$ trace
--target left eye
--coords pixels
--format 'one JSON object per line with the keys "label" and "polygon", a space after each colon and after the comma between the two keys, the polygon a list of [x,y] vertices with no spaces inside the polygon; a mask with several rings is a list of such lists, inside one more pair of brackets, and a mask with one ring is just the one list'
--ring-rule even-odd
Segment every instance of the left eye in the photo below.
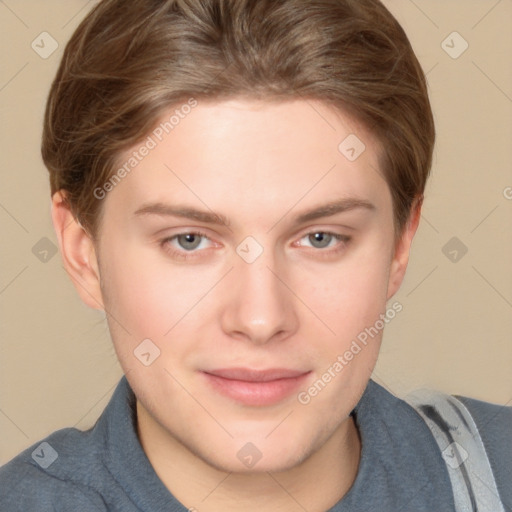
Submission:
{"label": "left eye", "polygon": [[176,240],[181,249],[188,251],[193,251],[199,247],[203,239],[209,239],[202,233],[191,232],[189,233],[184,233],[176,235],[168,239],[169,241]]}
{"label": "left eye", "polygon": [[305,235],[302,239],[307,239],[311,244],[313,248],[322,249],[330,246],[331,242],[348,242],[348,237],[339,234],[327,232],[319,231]]}

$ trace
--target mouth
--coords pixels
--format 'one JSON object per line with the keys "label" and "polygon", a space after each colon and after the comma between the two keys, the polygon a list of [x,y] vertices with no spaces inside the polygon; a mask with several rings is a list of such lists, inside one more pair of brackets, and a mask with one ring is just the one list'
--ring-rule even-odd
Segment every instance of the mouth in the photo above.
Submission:
{"label": "mouth", "polygon": [[252,406],[263,406],[276,404],[288,397],[302,385],[311,371],[306,371],[278,368],[274,369],[258,370],[246,368],[227,368],[204,371],[201,372],[214,391],[239,403]]}

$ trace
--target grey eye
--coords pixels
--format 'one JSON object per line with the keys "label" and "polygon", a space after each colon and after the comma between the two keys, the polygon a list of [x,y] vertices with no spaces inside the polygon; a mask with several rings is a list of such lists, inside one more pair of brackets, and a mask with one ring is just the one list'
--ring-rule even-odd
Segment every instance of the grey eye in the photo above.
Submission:
{"label": "grey eye", "polygon": [[324,232],[319,232],[308,235],[308,238],[312,245],[317,248],[323,248],[328,246],[331,241],[333,237],[332,235]]}
{"label": "grey eye", "polygon": [[183,249],[190,250],[197,248],[201,241],[202,235],[195,233],[189,233],[185,234],[181,234],[176,237],[179,244]]}

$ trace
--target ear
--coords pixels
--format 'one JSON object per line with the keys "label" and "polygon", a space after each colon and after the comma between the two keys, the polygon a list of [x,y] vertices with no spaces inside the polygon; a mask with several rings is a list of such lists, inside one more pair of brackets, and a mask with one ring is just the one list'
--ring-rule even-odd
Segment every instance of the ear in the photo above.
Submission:
{"label": "ear", "polygon": [[52,219],[65,269],[71,279],[84,303],[94,309],[104,309],[100,285],[100,279],[99,268],[93,240],[73,215],[66,199],[65,191],[57,191],[52,198]]}
{"label": "ear", "polygon": [[393,259],[391,263],[388,283],[387,300],[389,300],[399,289],[403,280],[409,259],[410,250],[413,238],[417,230],[420,220],[423,197],[419,197],[414,200],[410,213],[408,221],[396,243]]}

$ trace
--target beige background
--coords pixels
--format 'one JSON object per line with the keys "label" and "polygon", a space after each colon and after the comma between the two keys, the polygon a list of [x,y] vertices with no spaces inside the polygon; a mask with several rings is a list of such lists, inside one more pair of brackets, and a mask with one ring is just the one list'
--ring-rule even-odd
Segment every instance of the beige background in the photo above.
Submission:
{"label": "beige background", "polygon": [[[402,23],[428,75],[438,134],[432,181],[429,185],[422,224],[414,244],[408,275],[397,298],[405,309],[388,325],[374,379],[400,397],[415,388],[427,386],[503,404],[512,404],[512,187],[512,152],[512,2],[508,0],[388,0],[384,2]],[[83,306],[63,269],[59,255],[48,253],[46,262],[40,260],[44,246],[35,246],[44,236],[56,244],[50,217],[50,199],[47,175],[39,154],[41,126],[45,98],[67,39],[94,2],[79,0],[1,0],[0,5],[0,37],[3,56],[0,72],[1,158],[0,221],[1,226],[0,305],[1,309],[0,360],[0,464],[56,429],[67,426],[90,427],[104,408],[121,374],[102,315]],[[46,59],[41,58],[30,45],[45,30],[58,42],[58,49]],[[441,43],[456,30],[470,46],[455,60],[444,51]],[[469,249],[457,262],[450,261],[442,249],[454,236]],[[446,39],[452,53],[461,50],[462,41],[452,36]]]}

